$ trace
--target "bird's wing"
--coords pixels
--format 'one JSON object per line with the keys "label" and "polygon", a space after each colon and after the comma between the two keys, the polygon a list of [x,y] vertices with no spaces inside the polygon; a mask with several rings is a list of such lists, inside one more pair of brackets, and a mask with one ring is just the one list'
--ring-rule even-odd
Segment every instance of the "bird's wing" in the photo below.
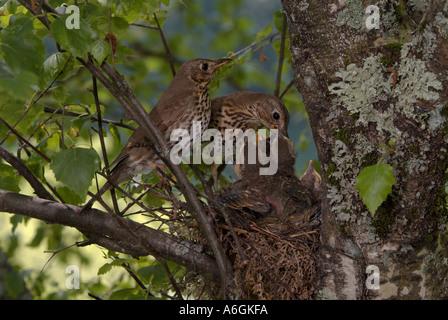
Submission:
{"label": "bird's wing", "polygon": [[[181,121],[186,114],[185,110],[187,105],[190,105],[193,98],[191,93],[187,94],[186,89],[174,90],[169,90],[167,89],[149,115],[152,121],[162,134],[164,136],[167,129],[174,126],[172,125],[177,121]],[[137,128],[131,136],[121,152],[111,165],[116,167],[128,158],[130,153],[134,152],[138,148],[151,149],[152,143],[148,137],[147,137],[142,129]],[[173,91],[173,95],[169,93]]]}
{"label": "bird's wing", "polygon": [[271,209],[270,204],[266,202],[262,194],[256,190],[250,189],[252,190],[233,190],[223,195],[221,195],[219,199],[221,203],[223,203],[228,207],[234,209],[240,210],[246,208],[252,211],[259,213],[264,214],[268,213]]}
{"label": "bird's wing", "polygon": [[[189,106],[196,106],[193,93],[194,88],[188,83],[183,83],[183,81],[174,81],[169,87],[162,96],[159,101],[153,109],[150,114],[151,119],[161,132],[163,133],[171,127],[176,128],[175,123],[183,120],[185,116],[189,116],[193,110],[189,110]],[[172,86],[175,86],[175,90],[172,90]]]}
{"label": "bird's wing", "polygon": [[147,159],[151,159],[155,154],[152,148],[152,142],[145,135],[142,129],[137,128],[131,136],[120,153],[116,158],[110,165],[111,169],[111,180],[116,183],[120,183],[120,182],[129,178],[124,170],[120,170],[121,168],[125,169],[128,165],[128,160],[132,155],[133,159],[131,161],[140,159],[144,158]]}
{"label": "bird's wing", "polygon": [[282,177],[283,181],[282,182],[282,189],[285,194],[297,204],[307,207],[311,206],[311,201],[308,190],[300,183],[300,181],[296,176],[291,176],[289,177]]}

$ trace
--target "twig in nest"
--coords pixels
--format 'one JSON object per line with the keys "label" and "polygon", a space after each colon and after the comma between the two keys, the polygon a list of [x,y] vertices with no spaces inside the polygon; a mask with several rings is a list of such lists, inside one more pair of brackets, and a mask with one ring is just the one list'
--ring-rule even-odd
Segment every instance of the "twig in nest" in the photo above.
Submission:
{"label": "twig in nest", "polygon": [[266,262],[261,254],[257,248],[253,245],[252,241],[248,240],[248,243],[251,248],[257,255],[262,262],[266,269],[271,273],[273,277],[270,276],[267,272],[264,272],[265,276],[273,283],[275,283],[279,284],[285,288],[292,299],[296,298],[295,297],[295,296],[287,284],[284,283]]}

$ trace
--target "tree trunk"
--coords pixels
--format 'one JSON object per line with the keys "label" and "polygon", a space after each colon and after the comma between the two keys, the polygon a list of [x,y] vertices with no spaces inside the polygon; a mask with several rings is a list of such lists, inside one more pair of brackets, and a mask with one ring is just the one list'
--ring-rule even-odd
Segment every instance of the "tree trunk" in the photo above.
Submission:
{"label": "tree trunk", "polygon": [[[320,260],[321,281],[319,285],[318,299],[439,299],[448,297],[447,275],[448,271],[448,238],[446,232],[446,183],[448,129],[446,119],[448,112],[448,1],[385,1],[374,3],[358,0],[341,1],[337,0],[281,0],[288,22],[295,85],[302,95],[309,117],[326,187],[322,213]],[[391,193],[373,216],[361,200],[355,185],[360,169],[380,161],[391,165],[396,182]],[[375,6],[366,10],[371,3]]]}

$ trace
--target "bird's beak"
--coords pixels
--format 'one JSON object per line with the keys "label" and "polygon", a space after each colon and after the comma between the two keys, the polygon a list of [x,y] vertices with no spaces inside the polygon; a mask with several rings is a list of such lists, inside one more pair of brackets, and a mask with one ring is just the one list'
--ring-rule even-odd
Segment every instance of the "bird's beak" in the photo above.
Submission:
{"label": "bird's beak", "polygon": [[269,126],[262,122],[263,125],[270,130],[275,129],[279,130],[278,131],[278,137],[281,138],[284,136],[285,137],[289,139],[288,132],[287,133],[287,128],[278,128],[278,126],[276,125]]}
{"label": "bird's beak", "polygon": [[224,58],[226,59],[219,59],[214,61],[215,63],[215,65],[213,66],[211,71],[213,72],[217,69],[226,64],[230,62],[233,59]]}

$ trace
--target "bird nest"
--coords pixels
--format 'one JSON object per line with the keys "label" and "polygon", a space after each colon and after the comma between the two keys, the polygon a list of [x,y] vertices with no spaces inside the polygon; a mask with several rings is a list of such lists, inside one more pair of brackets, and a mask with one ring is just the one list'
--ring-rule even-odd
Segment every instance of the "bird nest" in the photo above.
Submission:
{"label": "bird nest", "polygon": [[319,234],[317,223],[309,223],[298,225],[290,220],[283,221],[274,217],[268,217],[254,221],[244,227],[233,227],[233,233],[227,224],[220,224],[220,234],[227,249],[233,268],[234,281],[239,293],[240,298],[265,300],[278,299],[313,299],[316,276],[317,247]]}

